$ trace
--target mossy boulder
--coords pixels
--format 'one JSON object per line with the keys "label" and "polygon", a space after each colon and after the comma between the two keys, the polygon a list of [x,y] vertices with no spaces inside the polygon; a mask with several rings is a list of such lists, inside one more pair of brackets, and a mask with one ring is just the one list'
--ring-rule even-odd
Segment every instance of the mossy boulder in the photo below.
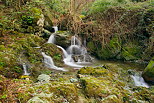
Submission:
{"label": "mossy boulder", "polygon": [[36,100],[34,98],[38,97],[36,98],[40,101],[44,100],[42,101],[48,101],[50,103],[50,102],[61,103],[65,102],[76,103],[76,102],[78,98],[77,90],[74,84],[73,83],[69,83],[63,82],[64,83],[56,82],[52,82],[48,83],[40,84],[42,83],[35,83],[38,85],[34,85],[26,89],[26,91],[23,91],[28,94],[33,94],[34,92],[34,96],[28,101]]}
{"label": "mossy boulder", "polygon": [[52,57],[54,62],[56,66],[62,66],[63,64],[63,53],[61,49],[59,48],[54,44],[50,43],[45,43],[47,44],[42,45],[42,49],[46,54],[47,55],[48,55]]}
{"label": "mossy boulder", "polygon": [[71,39],[71,34],[67,31],[58,31],[55,36],[56,41],[55,42],[56,44],[62,46],[64,48],[68,48],[71,44],[70,37]]}
{"label": "mossy boulder", "polygon": [[[109,80],[109,79],[101,77],[99,78],[97,78],[90,76],[86,77],[84,77],[79,80],[81,80],[81,84],[82,84],[85,95],[86,95],[91,98],[94,97],[96,99],[101,99],[106,98],[111,95],[115,95],[115,99],[116,97],[115,101],[118,101],[115,103],[123,102],[123,98],[122,100],[123,97],[127,97],[129,93],[128,91],[123,88],[117,88],[118,85],[120,85],[120,83],[118,84],[115,82]],[[104,101],[106,100],[101,100]]]}
{"label": "mossy boulder", "polygon": [[[77,90],[74,84],[72,83],[58,83],[56,82],[51,84],[53,85],[50,87],[51,93],[52,91],[55,95],[59,96],[59,95],[65,98],[68,102],[75,103],[78,97]],[[70,92],[71,91],[73,92]]]}
{"label": "mossy boulder", "polygon": [[145,81],[149,82],[150,83],[154,84],[154,56],[150,61],[146,68],[145,69],[142,75],[144,77]]}

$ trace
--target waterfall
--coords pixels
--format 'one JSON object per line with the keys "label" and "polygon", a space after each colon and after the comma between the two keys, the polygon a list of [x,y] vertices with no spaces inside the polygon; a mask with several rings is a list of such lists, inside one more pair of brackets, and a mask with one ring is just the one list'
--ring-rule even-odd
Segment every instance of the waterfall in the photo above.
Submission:
{"label": "waterfall", "polygon": [[56,34],[57,30],[58,32],[58,27],[56,26],[51,27],[54,28]]}
{"label": "waterfall", "polygon": [[72,36],[71,40],[71,44],[68,48],[67,50],[68,54],[73,56],[73,57],[77,59],[74,61],[79,62],[87,62],[91,61],[91,57],[88,55],[86,47],[82,45],[82,44],[80,40],[80,38],[79,40],[76,36]]}
{"label": "waterfall", "polygon": [[31,74],[27,72],[27,67],[25,63],[23,63],[22,67],[23,65],[23,71],[24,71],[23,75],[27,75]]}
{"label": "waterfall", "polygon": [[55,41],[55,36],[54,38],[55,34],[53,34],[55,33],[51,34],[47,42],[48,43],[54,43]]}
{"label": "waterfall", "polygon": [[55,32],[51,34],[47,42],[48,43],[53,43],[54,45],[55,39],[55,34],[58,30],[58,27],[56,26],[51,27],[54,28]]}
{"label": "waterfall", "polygon": [[58,66],[55,66],[52,58],[44,53],[43,51],[42,53],[43,58],[44,56],[44,62],[46,66],[46,67],[51,68],[56,70],[67,71],[65,69],[57,67]]}
{"label": "waterfall", "polygon": [[64,58],[68,57],[68,54],[65,49],[60,46],[56,46],[59,48],[63,51],[64,57]]}
{"label": "waterfall", "polygon": [[[63,60],[65,64],[69,66],[76,67],[80,68],[84,66],[82,66],[77,64],[78,63],[87,62],[86,58],[87,54],[87,51],[85,47],[83,46],[82,45],[81,40],[76,37],[78,36],[72,36],[71,39],[71,44],[68,48],[67,51],[63,48],[62,47],[57,45],[57,47],[61,49],[63,52]],[[56,32],[52,34],[49,38],[49,39],[47,43],[53,43],[54,45],[55,40],[54,35],[55,37],[55,33],[58,31],[58,27],[57,26],[53,26],[53,27],[55,31]]]}
{"label": "waterfall", "polygon": [[73,58],[72,60],[72,55],[69,55],[65,49],[60,46],[56,46],[59,48],[63,51],[64,57],[63,61],[64,61],[65,64],[73,67],[83,67],[83,66],[75,64]]}
{"label": "waterfall", "polygon": [[132,79],[133,78],[135,85],[136,86],[140,86],[144,87],[149,88],[149,86],[144,80],[141,76],[135,75],[131,75]]}

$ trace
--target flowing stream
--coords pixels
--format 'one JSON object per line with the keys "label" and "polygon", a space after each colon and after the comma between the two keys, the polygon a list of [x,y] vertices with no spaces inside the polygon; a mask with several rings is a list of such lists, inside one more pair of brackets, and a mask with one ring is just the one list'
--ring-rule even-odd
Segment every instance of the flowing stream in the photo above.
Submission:
{"label": "flowing stream", "polygon": [[[62,47],[58,45],[55,45],[62,50],[63,54],[63,60],[65,64],[69,66],[74,67],[77,69],[81,68],[82,67],[83,67],[82,63],[90,63],[92,60],[91,56],[88,55],[86,47],[86,41],[84,38],[84,42],[83,46],[82,43],[80,39],[78,38],[79,37],[75,35],[71,37],[71,44],[67,49],[66,51],[63,47]],[[44,58],[44,63],[45,63],[47,67],[52,68],[57,70],[66,71],[64,68],[60,68],[54,65],[54,63],[51,57],[47,55],[43,52],[42,53],[42,54]],[[141,76],[137,75],[131,75],[131,76],[134,81],[135,86],[141,86],[149,88],[149,86],[144,80]],[[51,36],[49,38],[47,43],[53,43],[54,45],[55,40],[56,42],[55,37],[57,30],[58,32],[58,27],[56,26],[54,26],[55,33],[51,34]]]}

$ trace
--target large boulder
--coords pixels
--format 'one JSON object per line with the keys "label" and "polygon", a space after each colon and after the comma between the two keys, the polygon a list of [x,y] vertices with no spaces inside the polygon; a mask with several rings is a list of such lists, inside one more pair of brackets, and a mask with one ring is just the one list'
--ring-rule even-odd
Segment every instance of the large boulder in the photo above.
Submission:
{"label": "large boulder", "polygon": [[145,80],[146,81],[150,83],[154,84],[154,57],[153,57],[145,69],[142,75]]}

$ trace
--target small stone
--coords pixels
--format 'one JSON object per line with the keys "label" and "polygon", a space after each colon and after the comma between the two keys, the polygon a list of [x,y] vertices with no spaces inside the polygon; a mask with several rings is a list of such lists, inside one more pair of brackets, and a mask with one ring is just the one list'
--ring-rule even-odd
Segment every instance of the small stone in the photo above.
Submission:
{"label": "small stone", "polygon": [[78,82],[78,80],[74,78],[71,78],[70,81],[71,83]]}
{"label": "small stone", "polygon": [[38,79],[39,82],[49,82],[50,80],[50,76],[45,74],[40,74],[42,75],[39,75],[37,79]]}

